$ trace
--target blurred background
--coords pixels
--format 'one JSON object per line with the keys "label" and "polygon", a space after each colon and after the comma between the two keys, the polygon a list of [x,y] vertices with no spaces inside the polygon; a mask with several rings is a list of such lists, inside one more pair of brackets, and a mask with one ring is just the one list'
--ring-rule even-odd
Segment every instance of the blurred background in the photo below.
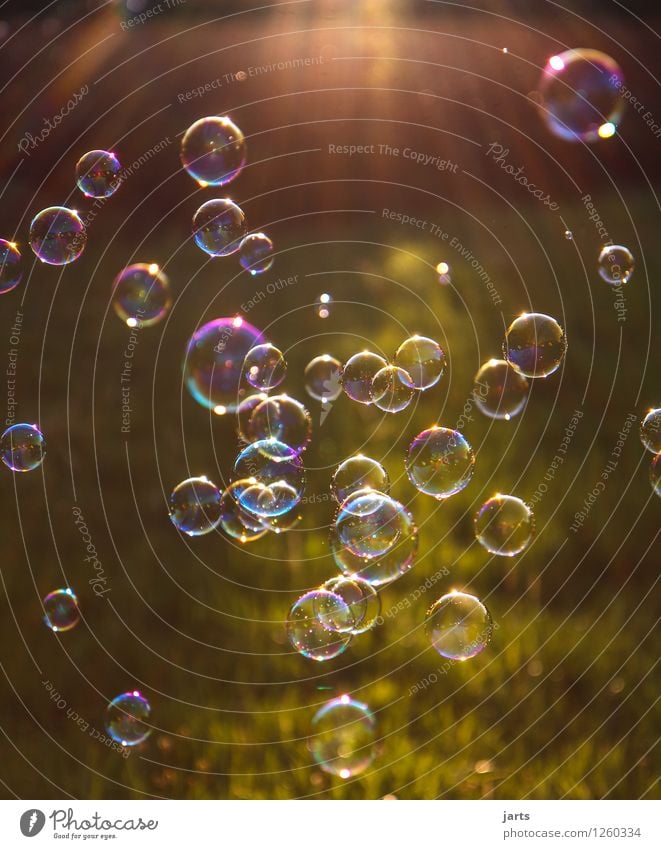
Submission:
{"label": "blurred background", "polygon": [[[0,8],[2,234],[18,243],[25,258],[25,282],[0,302],[4,347],[17,349],[18,421],[40,422],[49,454],[39,472],[2,476],[1,622],[3,795],[31,798],[383,798],[633,798],[657,796],[658,529],[661,504],[648,483],[649,459],[632,426],[605,487],[576,530],[571,529],[612,456],[628,418],[660,405],[659,160],[658,7],[652,2],[456,2],[324,0],[249,3],[190,0],[31,3],[11,0]],[[205,320],[242,313],[285,352],[290,368],[284,388],[310,408],[315,430],[305,457],[309,482],[298,528],[242,547],[218,533],[192,540],[179,535],[167,517],[172,486],[192,474],[227,483],[237,447],[234,417],[213,415],[195,403],[181,383],[181,360],[188,338]],[[326,541],[334,510],[327,491],[336,464],[359,450],[385,463],[394,495],[410,507],[420,529],[420,549],[415,568],[381,593],[383,624],[359,638],[337,660],[317,664],[290,650],[283,622],[295,598],[337,572]],[[560,372],[534,383],[525,413],[509,422],[491,421],[473,409],[461,428],[477,452],[472,485],[442,505],[415,491],[404,474],[403,455],[413,436],[435,422],[454,427],[464,414],[478,366],[501,351],[504,329],[525,309],[550,313],[564,326],[570,347]],[[193,212],[215,192],[195,185],[179,164],[179,139],[193,120],[229,114],[247,137],[248,165],[227,192],[244,208],[252,230],[266,230],[277,246],[273,269],[253,279],[233,257],[210,260],[189,237]],[[303,368],[316,355],[329,352],[343,361],[366,346],[388,357],[413,332],[437,338],[449,357],[442,382],[397,416],[339,398],[323,422],[319,404],[304,395]],[[548,57],[571,47],[591,47],[612,55],[650,119],[629,107],[615,136],[588,146],[554,137],[538,113],[540,75]],[[346,691],[368,704],[379,722],[379,753],[369,771],[349,781],[334,780],[313,764],[306,742],[313,713],[326,700]],[[111,281],[130,262],[159,262],[172,282],[175,304],[165,322],[139,332],[131,384],[131,433],[122,433],[121,377],[130,332],[110,309]],[[445,670],[422,630],[426,607],[451,588],[466,589],[485,601],[498,628],[483,654]],[[533,500],[538,533],[530,549],[513,560],[490,556],[474,541],[472,519],[479,506],[497,490]],[[36,263],[27,243],[28,224],[39,209],[68,204],[89,218],[87,249],[78,261],[61,269]],[[100,732],[109,699],[136,687],[152,702],[153,734],[125,757],[82,731],[77,716]],[[84,151],[111,149],[132,172],[115,196],[97,208],[75,188],[74,166]],[[621,300],[595,271],[602,238],[585,207],[588,194],[613,241],[631,248],[637,269]],[[55,636],[42,623],[41,598],[58,586],[74,587],[84,619],[72,632]],[[103,570],[105,594],[96,596],[72,507],[83,513]],[[558,206],[551,210],[493,159],[494,145]],[[545,478],[573,418],[576,422],[564,462]],[[384,217],[384,208],[429,223],[423,230]],[[329,317],[320,319],[314,305],[321,292],[332,295]],[[440,284],[436,267],[443,260],[451,267],[451,284]],[[353,156],[332,151],[344,145],[374,146]]]}

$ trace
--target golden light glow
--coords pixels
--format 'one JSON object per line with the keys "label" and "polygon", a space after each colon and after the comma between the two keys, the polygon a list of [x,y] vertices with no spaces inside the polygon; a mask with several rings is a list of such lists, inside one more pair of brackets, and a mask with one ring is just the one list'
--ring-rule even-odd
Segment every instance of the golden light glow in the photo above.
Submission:
{"label": "golden light glow", "polygon": [[598,134],[600,138],[604,139],[611,138],[615,134],[616,130],[615,125],[610,122],[606,122],[598,128]]}

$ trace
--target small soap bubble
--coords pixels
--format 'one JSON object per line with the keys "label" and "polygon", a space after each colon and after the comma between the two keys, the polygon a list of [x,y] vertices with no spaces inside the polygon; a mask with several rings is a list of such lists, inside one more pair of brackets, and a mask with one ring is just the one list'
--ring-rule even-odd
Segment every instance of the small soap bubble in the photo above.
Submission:
{"label": "small soap bubble", "polygon": [[303,494],[305,486],[305,470],[299,454],[288,445],[275,439],[259,439],[242,449],[235,462],[233,477],[238,480],[247,479],[268,487],[274,484],[287,484],[297,496],[290,505],[290,509],[299,501]]}
{"label": "small soap bubble", "polygon": [[287,633],[289,641],[295,650],[304,656],[317,661],[330,660],[343,652],[352,640],[351,633],[341,633],[328,627],[321,620],[336,622],[341,619],[351,618],[350,610],[340,596],[322,589],[308,592],[296,601],[289,612],[287,620]]}
{"label": "small soap bubble", "polygon": [[599,274],[604,281],[610,285],[615,286],[628,283],[634,271],[635,265],[634,257],[629,249],[620,245],[606,245],[601,250],[598,259],[598,270]]}
{"label": "small soap bubble", "polygon": [[408,477],[417,489],[440,500],[450,497],[465,488],[472,478],[475,460],[473,450],[463,435],[456,430],[435,426],[418,434],[410,444],[405,461],[405,466]]}
{"label": "small soap bubble", "polygon": [[268,395],[263,392],[259,392],[248,396],[239,403],[237,409],[237,432],[240,438],[246,443],[250,443],[256,439],[251,427],[250,422],[254,409],[263,401],[267,399]]}
{"label": "small soap bubble", "polygon": [[227,185],[239,175],[246,162],[246,147],[245,138],[241,130],[227,117],[210,116],[198,120],[190,126],[182,138],[181,147],[181,159],[183,167],[194,180],[202,187],[210,185]]}
{"label": "small soap bubble", "polygon": [[266,235],[260,232],[247,235],[241,242],[239,248],[239,260],[242,267],[254,276],[265,272],[272,267],[274,260],[273,254],[274,248],[272,240]]}
{"label": "small soap bubble", "polygon": [[534,519],[532,511],[524,501],[514,496],[497,494],[485,502],[475,516],[475,532],[477,541],[491,554],[511,557],[524,551],[531,542],[534,531]]}
{"label": "small soap bubble", "polygon": [[0,294],[4,294],[9,292],[19,285],[22,278],[21,255],[16,244],[0,238]]}
{"label": "small soap bubble", "polygon": [[227,256],[238,251],[242,240],[246,234],[247,226],[245,214],[239,206],[229,199],[213,199],[204,203],[196,212],[193,218],[193,231],[195,242],[204,252],[213,257]]}
{"label": "small soap bubble", "polygon": [[389,494],[390,482],[388,474],[384,467],[377,461],[362,454],[358,454],[343,461],[334,472],[331,482],[331,491],[334,499],[341,505],[352,494],[358,490],[371,489],[385,494]]}
{"label": "small soap bubble", "polygon": [[650,480],[654,493],[661,497],[661,454],[657,454],[652,460],[650,468]]}
{"label": "small soap bubble", "polygon": [[317,299],[315,305],[315,312],[318,318],[325,319],[329,317],[330,315],[333,297],[327,293],[322,293]]}
{"label": "small soap bubble", "polygon": [[310,739],[310,748],[315,760],[324,772],[346,779],[362,774],[370,765],[376,755],[376,720],[366,704],[356,701],[346,694],[328,702],[319,709],[312,720],[312,735]]}
{"label": "small soap bubble", "polygon": [[414,335],[401,344],[395,355],[394,364],[402,369],[409,375],[413,388],[422,391],[430,388],[440,381],[446,363],[445,354],[436,341],[424,336]]}
{"label": "small soap bubble", "polygon": [[116,191],[120,184],[118,176],[121,170],[121,166],[115,154],[104,150],[93,150],[83,155],[78,161],[76,168],[76,180],[78,188],[88,197],[99,198],[109,197]]}
{"label": "small soap bubble", "polygon": [[340,377],[342,387],[345,393],[353,400],[366,405],[372,404],[372,382],[377,372],[388,365],[384,358],[370,351],[364,351],[352,356],[345,364]]}
{"label": "small soap bubble", "polygon": [[244,360],[249,350],[264,341],[261,332],[238,316],[215,319],[207,323],[195,332],[188,343],[184,360],[183,369],[186,386],[193,397],[199,404],[212,410],[218,415],[235,412],[245,393],[240,387]]}
{"label": "small soap bubble", "polygon": [[114,741],[124,746],[134,746],[140,744],[148,737],[152,730],[149,721],[151,710],[149,702],[139,691],[135,690],[118,696],[110,702],[106,711],[105,726],[108,733]]}
{"label": "small soap bubble", "polygon": [[239,494],[252,484],[248,481],[243,480],[234,482],[224,490],[221,497],[220,508],[220,526],[227,535],[244,543],[255,541],[266,534],[267,530],[258,519],[243,509],[238,500]]}
{"label": "small soap bubble", "polygon": [[370,390],[373,404],[384,412],[396,413],[405,409],[410,403],[415,393],[411,376],[402,368],[392,365],[387,365],[376,373],[372,381]]}
{"label": "small soap bubble", "polygon": [[130,327],[146,327],[154,325],[161,321],[169,312],[172,302],[168,278],[157,264],[137,263],[124,268],[113,281],[112,304],[117,316]]}
{"label": "small soap bubble", "polygon": [[37,258],[47,264],[56,265],[66,265],[76,260],[83,252],[87,238],[86,230],[82,221],[76,211],[64,207],[57,206],[44,209],[35,216],[31,222],[29,239],[30,245]]}
{"label": "small soap bubble", "polygon": [[35,469],[41,465],[46,453],[46,446],[44,436],[37,426],[25,423],[21,423],[11,426],[0,436],[0,456],[4,464],[14,472],[27,472]]}
{"label": "small soap bubble", "polygon": [[342,364],[336,358],[329,355],[321,355],[312,359],[307,365],[304,372],[304,380],[307,393],[314,399],[326,403],[333,401],[342,393],[341,378]]}
{"label": "small soap bubble", "polygon": [[640,436],[642,443],[647,450],[655,454],[661,453],[661,408],[651,409],[646,415],[642,421],[640,427]]}
{"label": "small soap bubble", "polygon": [[287,445],[297,453],[304,451],[310,442],[312,431],[312,421],[309,411],[297,400],[287,395],[283,394],[269,397],[255,407],[250,420],[250,430],[256,439],[268,440],[275,439]]}
{"label": "small soap bubble", "polygon": [[521,412],[525,406],[529,390],[529,383],[527,379],[513,368],[506,360],[490,359],[478,371],[474,380],[473,397],[479,410],[490,418],[509,420]]}
{"label": "small soap bubble", "polygon": [[217,486],[205,477],[201,476],[186,479],[175,487],[170,497],[170,519],[177,529],[190,536],[198,536],[210,533],[217,527],[221,520],[221,494]]}
{"label": "small soap bubble", "polygon": [[44,622],[53,632],[61,632],[68,631],[75,627],[80,620],[80,613],[76,596],[70,588],[56,590],[50,593],[43,599],[44,615]]}
{"label": "small soap bubble", "polygon": [[260,390],[269,390],[279,385],[285,379],[287,366],[284,356],[280,350],[270,343],[262,343],[249,350],[244,360],[243,369],[246,380],[254,388]]}
{"label": "small soap bubble", "polygon": [[565,239],[569,240],[573,240],[573,235],[572,231],[568,229],[564,231],[564,235]]}
{"label": "small soap bubble", "polygon": [[524,313],[514,320],[507,330],[503,347],[505,359],[521,374],[529,378],[547,377],[559,368],[564,358],[567,348],[567,341],[563,330],[555,319],[547,315],[539,313]]}
{"label": "small soap bubble", "polygon": [[439,598],[429,609],[426,615],[425,630],[433,648],[442,656],[454,660],[464,661],[482,652],[491,639],[493,628],[492,620],[488,610],[476,597],[462,592],[453,591]]}
{"label": "small soap bubble", "polygon": [[335,630],[348,630],[350,634],[357,635],[363,633],[373,628],[376,624],[381,611],[381,603],[378,593],[370,583],[358,577],[348,578],[341,575],[328,580],[320,587],[339,596],[349,608],[351,615],[351,621],[345,629],[339,627]]}
{"label": "small soap bubble", "polygon": [[624,80],[620,66],[609,56],[599,51],[590,49],[572,49],[550,57],[544,69],[539,86],[540,94],[540,114],[553,134],[564,140],[593,142],[613,135],[623,115],[625,102],[620,93]]}

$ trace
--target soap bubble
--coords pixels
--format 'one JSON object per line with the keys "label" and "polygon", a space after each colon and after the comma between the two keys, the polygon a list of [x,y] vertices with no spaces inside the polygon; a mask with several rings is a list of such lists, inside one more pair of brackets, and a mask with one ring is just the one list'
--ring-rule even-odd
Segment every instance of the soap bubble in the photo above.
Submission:
{"label": "soap bubble", "polygon": [[168,312],[172,303],[168,278],[157,264],[137,263],[124,268],[118,275],[113,283],[112,304],[117,316],[130,327],[147,327],[159,323]]}
{"label": "soap bubble", "polygon": [[633,255],[628,248],[618,245],[606,245],[601,250],[598,259],[598,271],[602,279],[610,285],[617,286],[628,283],[634,271],[635,263]]}
{"label": "soap bubble", "polygon": [[551,57],[545,66],[539,86],[541,98],[540,113],[553,134],[564,140],[593,142],[600,138],[611,136],[622,118],[625,102],[620,93],[624,81],[622,72],[617,63],[609,56],[599,51],[590,49],[572,49]]}
{"label": "soap bubble", "polygon": [[266,235],[260,232],[247,235],[241,242],[239,248],[239,260],[242,267],[247,270],[254,276],[265,272],[271,268],[274,261],[273,252],[274,248],[272,240]]}
{"label": "soap bubble", "polygon": [[304,451],[311,439],[312,423],[309,412],[298,400],[283,394],[268,397],[255,408],[250,419],[250,429],[256,439],[276,439],[285,444],[298,453]]}
{"label": "soap bubble", "polygon": [[422,336],[414,335],[401,344],[396,352],[394,361],[395,365],[404,370],[410,377],[413,388],[422,391],[426,390],[438,383],[443,373],[446,361],[444,352],[435,340]]}
{"label": "soap bubble", "polygon": [[529,386],[528,380],[511,366],[506,360],[496,359],[489,359],[478,371],[474,380],[473,397],[478,408],[482,413],[491,418],[509,420],[520,413],[524,407],[528,396]]}
{"label": "soap bubble", "polygon": [[83,223],[76,211],[64,207],[57,206],[44,209],[35,216],[31,222],[29,239],[31,247],[37,258],[48,264],[55,265],[65,265],[74,261],[82,254],[87,240],[87,234]]}
{"label": "soap bubble", "polygon": [[653,459],[650,468],[650,481],[655,494],[661,497],[661,454],[657,454]]}
{"label": "soap bubble", "polygon": [[319,709],[312,720],[312,736],[310,740],[310,748],[315,760],[325,772],[346,779],[359,775],[368,768],[375,756],[376,721],[366,704],[351,699],[347,694],[328,702]]}
{"label": "soap bubble", "polygon": [[323,403],[334,401],[342,392],[341,376],[342,366],[339,360],[329,355],[320,355],[311,360],[305,368],[304,377],[306,391],[311,397]]}
{"label": "soap bubble", "polygon": [[259,392],[246,397],[238,404],[237,411],[237,431],[239,436],[244,442],[249,443],[256,439],[251,427],[250,423],[253,411],[260,403],[268,398],[267,392]]}
{"label": "soap bubble", "polygon": [[257,517],[265,519],[282,515],[287,513],[300,501],[301,495],[294,485],[285,480],[277,480],[267,484],[255,480],[251,484],[241,491],[239,495],[239,503],[243,509]]}
{"label": "soap bubble", "polygon": [[387,584],[395,580],[408,571],[413,565],[417,553],[418,539],[417,530],[410,515],[411,532],[400,538],[395,545],[381,556],[369,559],[357,556],[347,547],[342,544],[336,526],[332,524],[329,536],[329,542],[331,553],[341,573],[347,577],[354,578],[360,578],[375,587]]}
{"label": "soap bubble", "polygon": [[351,616],[348,606],[339,596],[322,589],[308,592],[296,601],[289,612],[287,623],[287,632],[289,640],[295,650],[306,657],[319,661],[330,660],[343,652],[352,640],[351,634],[332,630],[322,623],[322,619],[335,622]]}
{"label": "soap bubble", "polygon": [[244,360],[243,369],[247,382],[254,388],[261,390],[269,390],[279,385],[285,379],[287,366],[284,356],[280,350],[270,343],[263,343],[250,349]]}
{"label": "soap bubble", "polygon": [[259,439],[249,445],[241,451],[236,460],[234,467],[234,478],[239,479],[250,479],[267,487],[277,483],[287,484],[297,495],[290,505],[290,509],[301,499],[305,485],[305,471],[299,455],[289,446],[275,439]]}
{"label": "soap bubble", "polygon": [[247,226],[245,214],[237,204],[227,199],[213,199],[206,202],[197,210],[193,218],[193,233],[196,244],[205,252],[213,257],[227,256],[239,250],[241,241],[246,234]]}
{"label": "soap bubble", "polygon": [[570,241],[573,240],[573,232],[568,229],[564,231],[564,235],[566,239]]}
{"label": "soap bubble", "polygon": [[175,487],[170,497],[170,519],[177,529],[190,536],[198,536],[210,533],[217,527],[221,519],[221,494],[217,486],[205,477],[205,476],[186,479]]}
{"label": "soap bubble", "polygon": [[503,347],[505,359],[521,374],[530,378],[547,377],[558,369],[566,353],[567,345],[565,334],[556,320],[547,315],[539,313],[524,313],[514,320],[507,330]]}
{"label": "soap bubble", "polygon": [[488,610],[476,597],[462,592],[454,591],[439,598],[427,611],[425,629],[433,648],[442,656],[450,659],[463,661],[475,656],[484,650],[491,638],[493,627],[492,620]]}
{"label": "soap bubble", "polygon": [[116,697],[108,706],[106,713],[105,726],[108,733],[114,741],[124,746],[134,746],[139,744],[147,738],[152,730],[148,723],[151,711],[150,703],[139,691],[135,690]]}
{"label": "soap bubble", "polygon": [[509,556],[518,554],[528,547],[534,533],[534,520],[532,510],[520,499],[514,496],[497,494],[482,505],[475,518],[475,531],[478,542],[491,554]]}
{"label": "soap bubble", "polygon": [[378,594],[372,585],[359,577],[348,578],[343,576],[338,576],[328,580],[323,584],[322,588],[340,597],[349,608],[352,620],[346,628],[335,628],[340,631],[347,630],[352,634],[356,635],[366,632],[375,626],[381,610],[381,603]]}
{"label": "soap bubble", "polygon": [[640,438],[645,448],[655,454],[661,453],[661,408],[656,409],[651,409],[642,420],[640,428]]}
{"label": "soap bubble", "polygon": [[379,370],[387,366],[386,359],[370,351],[364,351],[354,355],[346,362],[340,377],[343,390],[352,400],[368,405],[372,403],[371,391],[373,378]]}
{"label": "soap bubble", "polygon": [[335,522],[340,542],[354,554],[365,559],[371,559],[381,556],[392,548],[403,537],[410,533],[412,521],[410,515],[398,501],[383,493],[368,489],[355,491],[341,504]]}
{"label": "soap bubble", "polygon": [[388,365],[378,371],[372,380],[371,391],[372,400],[375,406],[384,411],[393,413],[402,411],[407,407],[413,398],[414,392],[410,375],[398,366]]}
{"label": "soap bubble", "polygon": [[390,482],[388,474],[384,467],[377,461],[362,454],[358,454],[343,461],[334,472],[331,482],[331,491],[334,498],[341,505],[350,495],[358,490],[370,489],[389,494]]}
{"label": "soap bubble", "polygon": [[20,282],[22,278],[21,259],[21,255],[15,243],[0,238],[0,294],[4,294],[14,289]]}
{"label": "soap bubble", "polygon": [[88,197],[103,198],[111,196],[120,185],[119,175],[121,168],[120,164],[114,153],[102,150],[93,150],[83,155],[78,161],[76,168],[76,180],[78,188]]}
{"label": "soap bubble", "polygon": [[318,318],[325,319],[330,316],[332,301],[332,296],[328,293],[323,293],[316,299],[315,308],[315,312]]}
{"label": "soap bubble", "polygon": [[19,423],[9,427],[0,438],[0,456],[4,464],[14,472],[28,472],[40,466],[46,454],[45,438],[37,426],[24,423]]}
{"label": "soap bubble", "polygon": [[470,481],[473,473],[475,460],[472,448],[463,435],[456,430],[435,426],[418,434],[409,446],[405,462],[406,472],[413,485],[422,492],[431,495],[440,500],[451,496],[464,489]]}
{"label": "soap bubble", "polygon": [[233,482],[224,491],[221,497],[220,508],[220,526],[227,535],[243,543],[255,541],[266,534],[267,530],[258,519],[243,509],[238,502],[239,493],[251,485],[247,480]]}
{"label": "soap bubble", "polygon": [[77,625],[80,620],[80,615],[77,598],[70,588],[56,590],[50,593],[43,599],[44,615],[44,621],[49,628],[55,632],[69,631]]}
{"label": "soap bubble", "polygon": [[246,160],[246,144],[242,131],[226,116],[220,117],[212,116],[199,119],[189,127],[181,141],[181,157],[182,165],[189,175],[203,187],[210,185],[226,185],[237,177],[243,168]]}
{"label": "soap bubble", "polygon": [[194,333],[188,343],[183,366],[186,385],[195,400],[203,406],[214,410],[216,414],[234,413],[244,393],[240,388],[243,363],[249,350],[264,341],[261,332],[238,316],[234,318],[219,318],[207,323]]}

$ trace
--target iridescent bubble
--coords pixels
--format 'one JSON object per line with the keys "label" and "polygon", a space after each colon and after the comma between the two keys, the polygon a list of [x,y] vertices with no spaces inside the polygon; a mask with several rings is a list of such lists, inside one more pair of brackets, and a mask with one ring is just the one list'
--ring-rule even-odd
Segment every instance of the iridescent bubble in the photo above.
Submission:
{"label": "iridescent bubble", "polygon": [[296,494],[296,498],[290,505],[290,509],[301,499],[305,486],[305,469],[298,453],[286,444],[274,439],[259,439],[249,445],[240,452],[234,466],[234,477],[239,480],[244,479],[250,479],[267,487],[277,483],[286,483]]}
{"label": "iridescent bubble", "polygon": [[44,623],[55,632],[61,632],[68,631],[75,627],[80,620],[80,615],[77,598],[70,588],[56,590],[50,593],[43,599],[44,615]]}
{"label": "iridescent bubble", "polygon": [[87,238],[85,227],[77,212],[64,207],[56,206],[47,208],[37,214],[31,222],[29,240],[31,247],[37,258],[48,264],[55,265],[64,265],[75,261],[83,252]]}
{"label": "iridescent bubble", "polygon": [[247,481],[235,481],[226,488],[221,496],[220,509],[220,526],[227,535],[243,543],[255,541],[265,535],[267,531],[259,520],[243,509],[238,502],[239,494],[252,484]]}
{"label": "iridescent bubble", "polygon": [[261,332],[238,316],[233,318],[218,318],[202,326],[189,340],[183,364],[183,369],[186,386],[195,400],[203,406],[214,410],[216,414],[234,413],[245,392],[240,387],[244,360],[249,350],[264,341]]}
{"label": "iridescent bubble", "polygon": [[196,244],[205,252],[213,257],[227,256],[239,250],[240,244],[246,233],[247,227],[245,214],[237,204],[227,199],[213,199],[206,202],[198,209],[193,218],[193,233]]}
{"label": "iridescent bubble", "polygon": [[520,413],[525,406],[529,390],[529,384],[527,379],[513,368],[506,360],[490,359],[480,368],[475,377],[474,382],[473,397],[478,408],[482,413],[491,418],[509,420]]}
{"label": "iridescent bubble", "polygon": [[372,585],[359,577],[350,578],[341,576],[328,579],[321,588],[337,595],[343,600],[348,607],[351,614],[351,621],[347,623],[348,627],[340,627],[334,628],[341,632],[345,630],[354,635],[363,633],[371,629],[376,625],[381,609],[381,603],[378,594]]}
{"label": "iridescent bubble", "polygon": [[241,242],[239,248],[239,260],[242,267],[254,276],[265,272],[272,267],[274,260],[273,254],[274,248],[272,240],[266,235],[260,232],[247,235]]}
{"label": "iridescent bubble", "polygon": [[634,257],[628,248],[620,245],[606,245],[601,250],[598,259],[598,270],[599,274],[604,281],[610,285],[617,286],[628,283],[634,271],[635,265]]}
{"label": "iridescent bubble", "polygon": [[331,492],[336,501],[341,504],[353,493],[359,490],[370,489],[388,494],[390,487],[390,482],[388,474],[384,467],[377,461],[362,454],[358,454],[343,461],[334,472],[331,482]]}
{"label": "iridescent bubble", "polygon": [[322,619],[337,621],[351,615],[347,605],[339,596],[322,589],[308,592],[296,601],[289,612],[287,622],[287,632],[289,640],[294,649],[304,656],[319,661],[330,660],[343,652],[352,640],[351,634],[338,632],[329,628],[323,624]]}
{"label": "iridescent bubble", "polygon": [[119,174],[122,168],[114,153],[103,150],[93,150],[83,155],[78,161],[76,168],[76,180],[78,188],[88,197],[103,198],[111,196],[120,185]]}
{"label": "iridescent bubble", "polygon": [[315,312],[318,318],[325,319],[329,317],[333,300],[331,295],[328,293],[323,293],[316,299],[315,306]]}
{"label": "iridescent bubble", "polygon": [[560,366],[567,350],[567,342],[564,332],[556,320],[547,315],[539,313],[524,313],[514,320],[507,330],[503,347],[505,359],[521,374],[530,378],[546,377],[555,372]]}
{"label": "iridescent bubble", "polygon": [[255,408],[250,420],[250,429],[256,439],[275,439],[286,444],[297,453],[304,451],[311,439],[312,427],[312,420],[309,412],[298,400],[283,394],[269,397]]}
{"label": "iridescent bubble", "polygon": [[340,506],[335,521],[339,542],[354,555],[365,560],[370,560],[384,555],[407,537],[415,532],[415,526],[411,515],[402,504],[389,496],[373,490],[358,490],[350,495]]}
{"label": "iridescent bubble", "polygon": [[294,485],[285,480],[276,480],[269,484],[265,484],[256,480],[239,493],[239,505],[254,516],[265,520],[272,517],[277,517],[288,513],[300,500],[301,495]]}
{"label": "iridescent bubble", "polygon": [[46,453],[46,448],[44,436],[36,425],[22,423],[10,426],[0,437],[0,456],[4,464],[14,472],[27,472],[35,469],[41,465]]}
{"label": "iridescent bubble", "polygon": [[651,409],[646,415],[642,421],[640,427],[640,436],[642,443],[647,450],[655,454],[661,453],[661,408]]}
{"label": "iridescent bubble", "polygon": [[336,526],[332,524],[329,536],[330,551],[341,573],[347,577],[354,578],[359,577],[375,587],[387,584],[397,579],[407,572],[413,565],[417,553],[418,541],[417,529],[412,522],[412,532],[398,541],[392,548],[379,557],[369,559],[357,556],[347,547],[342,544]]}
{"label": "iridescent bubble", "polygon": [[201,476],[187,479],[183,481],[174,488],[170,497],[170,519],[177,529],[190,536],[198,536],[210,533],[219,525],[222,516],[221,503],[221,494],[217,486],[205,477]]}
{"label": "iridescent bubble", "polygon": [[417,489],[440,500],[450,497],[465,488],[470,481],[473,473],[475,460],[472,448],[463,435],[456,430],[435,426],[418,434],[409,446],[405,462],[405,466],[408,477]]}
{"label": "iridescent bubble", "polygon": [[271,343],[263,343],[250,349],[244,360],[243,369],[247,382],[254,388],[260,390],[269,390],[279,385],[286,377],[287,365],[283,353]]}
{"label": "iridescent bubble", "polygon": [[352,356],[345,364],[340,377],[343,390],[354,401],[367,405],[372,403],[371,391],[373,378],[379,370],[387,366],[386,359],[370,351],[364,351]]}
{"label": "iridescent bubble", "polygon": [[362,774],[370,765],[376,753],[376,721],[366,704],[351,699],[347,694],[328,702],[319,709],[312,720],[312,736],[310,740],[310,748],[315,760],[325,772],[346,779]]}
{"label": "iridescent bubble", "polygon": [[323,403],[334,401],[342,392],[341,376],[342,366],[339,360],[329,355],[320,355],[309,362],[304,371],[304,378],[306,391],[311,397]]}
{"label": "iridescent bubble", "polygon": [[237,431],[239,436],[244,442],[249,443],[256,439],[251,427],[250,422],[254,409],[263,401],[267,399],[268,395],[263,392],[259,392],[248,396],[239,403],[237,409]]}
{"label": "iridescent bubble", "polygon": [[236,178],[243,168],[246,160],[246,144],[242,131],[226,116],[220,117],[212,116],[199,119],[189,127],[182,139],[181,148],[181,157],[182,165],[189,175],[203,187],[210,185],[226,185]]}
{"label": "iridescent bubble", "polygon": [[374,405],[383,411],[394,413],[404,410],[410,403],[414,394],[414,389],[410,375],[402,368],[392,365],[388,365],[376,372],[371,385],[371,394]]}
{"label": "iridescent bubble", "polygon": [[394,364],[404,370],[410,377],[413,388],[422,391],[426,390],[438,383],[444,371],[446,360],[444,352],[435,340],[422,336],[414,335],[401,344],[395,355]]}
{"label": "iridescent bubble", "polygon": [[650,468],[650,480],[654,493],[661,497],[661,454],[657,454],[653,459]]}
{"label": "iridescent bubble", "polygon": [[534,531],[534,519],[532,511],[524,501],[515,496],[498,494],[485,502],[475,516],[475,532],[478,542],[491,554],[507,556],[511,557],[524,551],[531,542]]}
{"label": "iridescent bubble", "polygon": [[137,263],[124,268],[118,275],[113,283],[112,304],[116,315],[130,327],[147,327],[159,323],[169,311],[172,303],[168,278],[157,264]]}
{"label": "iridescent bubble", "polygon": [[139,691],[135,690],[118,696],[109,704],[106,713],[105,726],[108,733],[114,741],[124,746],[134,746],[140,744],[148,737],[152,730],[149,721],[151,710],[148,700]]}
{"label": "iridescent bubble", "polygon": [[540,113],[553,134],[564,140],[592,142],[612,135],[623,116],[625,101],[620,93],[624,80],[622,72],[617,63],[608,55],[596,50],[582,48],[569,50],[550,57],[544,69],[539,86],[541,98]]}
{"label": "iridescent bubble", "polygon": [[22,278],[21,255],[16,244],[0,238],[0,294],[4,294],[14,289],[20,282]]}
{"label": "iridescent bubble", "polygon": [[482,652],[491,639],[493,628],[492,620],[488,610],[476,597],[462,592],[453,591],[439,598],[429,609],[426,614],[425,631],[434,649],[442,656],[454,660],[466,660]]}

